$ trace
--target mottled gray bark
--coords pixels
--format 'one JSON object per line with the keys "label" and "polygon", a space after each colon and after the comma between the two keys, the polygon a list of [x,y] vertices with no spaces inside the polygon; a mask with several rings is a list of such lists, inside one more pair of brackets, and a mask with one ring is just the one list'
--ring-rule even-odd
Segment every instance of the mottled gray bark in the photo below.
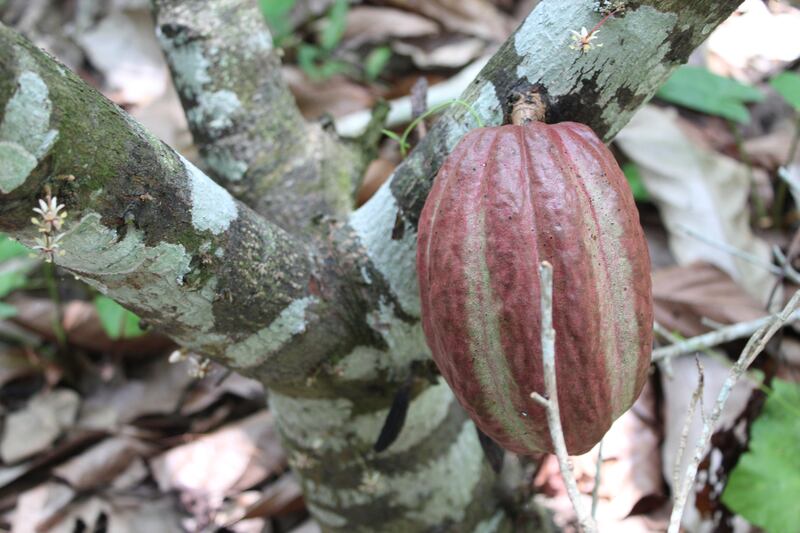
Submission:
{"label": "mottled gray bark", "polygon": [[[61,65],[4,25],[0,30],[0,97],[4,110],[0,126],[0,227],[31,246],[38,230],[31,222],[32,210],[47,189],[65,205],[68,215],[57,263],[141,315],[148,323],[166,332],[182,344],[269,382],[300,383],[321,360],[320,344],[328,350],[346,349],[355,342],[340,333],[352,328],[340,307],[348,302],[338,289],[346,278],[330,267],[331,253],[325,246],[314,246],[291,235],[243,205],[186,160],[142,128],[129,115],[84,84],[76,75]],[[290,321],[299,317],[306,326],[304,331]]]}
{"label": "mottled gray bark", "polygon": [[[0,104],[4,110],[0,124],[0,163],[7,171],[0,175],[0,228],[28,241],[35,231],[26,221],[47,184],[70,209],[60,262],[178,338],[229,365],[258,376],[271,390],[271,401],[293,464],[301,479],[312,513],[327,531],[508,531],[512,526],[494,491],[494,478],[482,457],[474,428],[456,405],[448,388],[430,376],[429,357],[420,326],[415,261],[417,219],[433,177],[444,158],[473,123],[469,113],[454,107],[436,124],[424,141],[368,203],[345,220],[325,217],[302,242],[241,205],[58,64],[5,28],[0,33]],[[608,140],[702,39],[737,5],[736,1],[686,3],[673,1],[628,2],[628,12],[605,23],[598,38],[605,45],[582,54],[570,48],[570,31],[592,26],[602,17],[592,10],[592,1],[544,0],[463,95],[486,124],[499,124],[511,90],[537,83],[550,99],[550,119],[586,122]],[[397,389],[411,382],[409,415],[397,441],[381,454],[372,450]],[[270,139],[259,127],[232,123],[231,128],[246,139]],[[212,63],[201,63],[179,76],[203,77]],[[209,76],[207,91],[224,91],[223,76]],[[262,84],[263,97],[287,95]],[[216,126],[198,120],[195,127],[210,131]],[[231,47],[225,53],[246,55],[247,51]],[[261,67],[275,73],[274,62]],[[267,207],[262,212],[283,216]]]}
{"label": "mottled gray bark", "polygon": [[308,229],[315,217],[346,213],[352,208],[354,193],[367,161],[358,143],[340,141],[333,132],[303,119],[280,73],[279,50],[272,48],[272,39],[255,0],[153,0],[158,36],[170,67],[195,141],[213,178],[245,203],[286,229]]}

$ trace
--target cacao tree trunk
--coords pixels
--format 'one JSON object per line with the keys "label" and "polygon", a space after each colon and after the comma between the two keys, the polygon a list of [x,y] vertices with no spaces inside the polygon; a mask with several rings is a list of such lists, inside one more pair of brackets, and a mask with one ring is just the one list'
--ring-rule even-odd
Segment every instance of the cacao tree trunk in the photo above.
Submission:
{"label": "cacao tree trunk", "polygon": [[[260,380],[267,388],[293,466],[300,477],[311,512],[326,531],[510,531],[513,525],[471,425],[448,389],[433,373],[419,323],[420,307],[415,269],[416,228],[419,215],[437,168],[465,132],[475,126],[470,114],[458,106],[447,111],[390,179],[365,206],[353,212],[351,199],[373,147],[347,141],[300,117],[280,76],[276,52],[252,0],[154,0],[158,31],[194,135],[213,180],[162,143],[64,67],[10,29],[0,26],[0,229],[31,245],[38,232],[30,222],[31,210],[47,189],[67,206],[68,215],[57,263],[129,308],[185,346]],[[674,69],[739,4],[737,0],[684,2],[675,0],[628,1],[625,13],[613,16],[603,27],[598,39],[604,46],[584,53],[571,49],[571,30],[594,26],[600,18],[591,0],[544,0],[504,45],[462,96],[487,126],[501,123],[510,93],[535,84],[548,96],[548,121],[571,120],[587,124],[608,142]],[[411,401],[397,440],[381,453],[372,449],[401,388]]]}

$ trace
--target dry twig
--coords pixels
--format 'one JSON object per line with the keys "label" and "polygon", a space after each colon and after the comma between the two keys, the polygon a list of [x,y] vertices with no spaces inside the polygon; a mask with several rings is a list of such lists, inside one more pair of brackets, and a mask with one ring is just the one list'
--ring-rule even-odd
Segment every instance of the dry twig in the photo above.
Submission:
{"label": "dry twig", "polygon": [[597,508],[599,501],[599,490],[601,482],[601,474],[603,459],[603,440],[601,440],[598,446],[598,453],[596,465],[595,478],[592,496],[591,515],[593,519],[596,519]]}
{"label": "dry twig", "polygon": [[676,229],[678,232],[717,248],[731,255],[758,267],[762,268],[779,277],[786,277],[795,283],[800,284],[800,274],[788,264],[780,266],[767,262],[752,254],[729,244],[712,239],[705,235],[683,224],[679,224]]}
{"label": "dry twig", "polygon": [[[664,359],[703,350],[733,340],[749,336],[782,315],[783,312],[750,321],[735,324],[697,336],[690,338],[672,345],[655,349],[652,354],[652,362],[658,362]],[[800,319],[800,309],[791,313],[785,322],[792,322]]]}
{"label": "dry twig", "polygon": [[555,332],[552,325],[552,265],[545,261],[540,264],[539,269],[541,284],[541,334],[542,356],[546,398],[536,392],[531,392],[531,397],[546,409],[549,430],[563,479],[572,504],[577,516],[581,530],[587,533],[592,533],[597,531],[596,521],[585,509],[575,480],[567,450],[561,424],[557,392],[557,385],[555,363]]}
{"label": "dry twig", "polygon": [[[682,429],[678,450],[676,454],[673,472],[673,487],[676,489],[681,486],[680,466],[688,441],[688,437],[692,424],[697,405],[700,404],[702,409],[702,403],[704,388],[704,370],[699,358],[695,357],[698,371],[698,384],[692,396],[689,406],[684,425]],[[705,422],[705,416],[703,416],[703,422]]]}
{"label": "dry twig", "polygon": [[788,322],[798,316],[797,308],[800,303],[800,291],[797,291],[780,313],[763,319],[761,327],[752,335],[737,361],[730,370],[728,376],[722,386],[710,417],[704,421],[701,435],[696,444],[695,451],[687,470],[682,485],[677,488],[674,504],[670,519],[668,533],[679,533],[681,519],[689,492],[694,483],[698,468],[714,429],[719,419],[733,387],[743,375],[755,359],[763,350],[769,340]]}

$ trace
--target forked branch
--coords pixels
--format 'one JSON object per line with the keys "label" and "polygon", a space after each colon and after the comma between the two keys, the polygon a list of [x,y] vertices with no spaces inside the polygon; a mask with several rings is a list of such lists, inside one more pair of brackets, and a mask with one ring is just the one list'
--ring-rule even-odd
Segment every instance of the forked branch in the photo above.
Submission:
{"label": "forked branch", "polygon": [[797,291],[780,313],[769,317],[761,327],[752,335],[737,361],[732,367],[718,395],[713,411],[708,419],[704,421],[701,434],[696,444],[694,453],[681,485],[676,488],[675,500],[670,519],[668,533],[679,533],[681,520],[687,499],[696,477],[699,465],[705,455],[708,443],[719,420],[724,407],[734,386],[761,352],[772,337],[787,323],[795,317],[795,311],[800,303],[800,291]]}

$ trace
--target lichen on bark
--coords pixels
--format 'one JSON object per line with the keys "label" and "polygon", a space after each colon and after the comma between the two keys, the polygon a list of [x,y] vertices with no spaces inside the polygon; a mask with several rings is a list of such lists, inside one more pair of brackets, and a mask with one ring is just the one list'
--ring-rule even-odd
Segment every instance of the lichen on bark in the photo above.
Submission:
{"label": "lichen on bark", "polygon": [[170,67],[195,141],[211,175],[238,198],[285,229],[310,230],[314,217],[347,213],[352,209],[354,188],[367,163],[356,145],[342,141],[319,124],[304,120],[280,74],[279,51],[272,48],[272,38],[255,2],[248,0],[153,0],[159,39]]}

